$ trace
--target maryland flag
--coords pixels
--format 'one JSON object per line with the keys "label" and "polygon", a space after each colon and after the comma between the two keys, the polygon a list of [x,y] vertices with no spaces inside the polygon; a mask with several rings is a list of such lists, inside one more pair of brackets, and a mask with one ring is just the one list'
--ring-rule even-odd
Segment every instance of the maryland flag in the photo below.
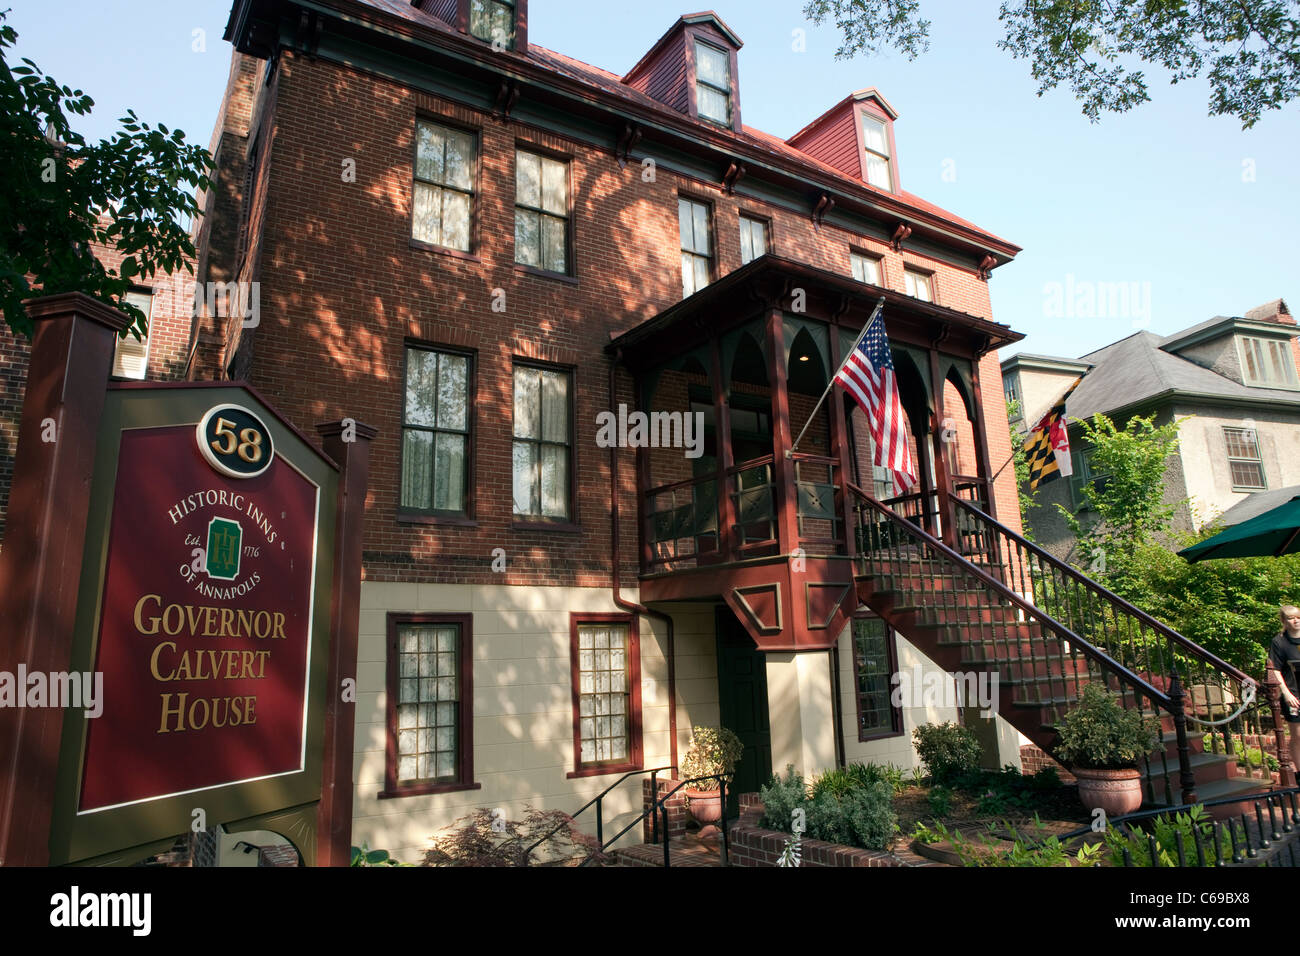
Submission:
{"label": "maryland flag", "polygon": [[1039,485],[1062,476],[1069,477],[1072,473],[1072,466],[1065,415],[1067,400],[1082,380],[1081,375],[1044,417],[1036,424],[1027,437],[1024,447],[1027,462],[1029,466],[1029,491],[1035,491]]}

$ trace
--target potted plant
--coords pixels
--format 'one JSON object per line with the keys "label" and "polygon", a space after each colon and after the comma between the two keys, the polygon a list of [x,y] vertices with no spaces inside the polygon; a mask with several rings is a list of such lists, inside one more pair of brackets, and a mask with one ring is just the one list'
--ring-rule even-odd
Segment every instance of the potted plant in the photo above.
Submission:
{"label": "potted plant", "polygon": [[1138,766],[1140,759],[1154,749],[1160,728],[1159,721],[1138,711],[1122,708],[1104,684],[1090,683],[1084,687],[1079,701],[1056,728],[1059,735],[1055,752],[1077,778],[1081,800],[1089,810],[1102,809],[1109,816],[1117,816],[1136,811],[1142,804],[1141,776]]}
{"label": "potted plant", "polygon": [[[681,763],[680,771],[684,779],[689,780],[696,778],[720,775],[730,784],[744,748],[738,737],[730,729],[695,726],[691,742]],[[718,823],[723,813],[719,787],[714,781],[712,786],[706,789],[684,788],[689,810],[702,827]],[[700,780],[700,787],[707,787],[708,783]]]}

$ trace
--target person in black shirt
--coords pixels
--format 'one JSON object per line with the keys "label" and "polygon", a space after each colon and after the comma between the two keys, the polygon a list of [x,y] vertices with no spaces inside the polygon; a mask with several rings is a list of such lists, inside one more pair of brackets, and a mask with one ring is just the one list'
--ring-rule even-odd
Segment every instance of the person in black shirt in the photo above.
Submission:
{"label": "person in black shirt", "polygon": [[1293,765],[1300,771],[1300,725],[1300,689],[1300,680],[1297,673],[1300,669],[1300,608],[1289,605],[1282,605],[1279,615],[1283,628],[1272,640],[1269,650],[1269,660],[1278,671],[1281,679],[1281,703],[1283,715],[1288,723],[1289,743]]}

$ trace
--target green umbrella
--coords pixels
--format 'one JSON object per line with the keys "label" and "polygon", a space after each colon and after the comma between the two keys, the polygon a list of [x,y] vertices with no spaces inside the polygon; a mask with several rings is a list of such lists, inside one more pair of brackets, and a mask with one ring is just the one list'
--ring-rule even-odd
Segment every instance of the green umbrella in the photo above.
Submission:
{"label": "green umbrella", "polygon": [[1279,557],[1283,555],[1300,552],[1300,494],[1281,505],[1231,527],[1216,535],[1178,553],[1191,562],[1207,559],[1270,556]]}

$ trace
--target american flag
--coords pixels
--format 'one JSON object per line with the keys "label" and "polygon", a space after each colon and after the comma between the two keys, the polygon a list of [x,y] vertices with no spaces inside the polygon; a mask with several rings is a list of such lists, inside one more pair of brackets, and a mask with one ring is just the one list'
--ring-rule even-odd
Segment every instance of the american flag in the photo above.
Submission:
{"label": "american flag", "polygon": [[875,447],[875,464],[891,469],[896,485],[905,492],[917,483],[907,441],[907,425],[896,384],[893,364],[883,322],[877,310],[856,347],[845,359],[835,377],[867,414]]}

